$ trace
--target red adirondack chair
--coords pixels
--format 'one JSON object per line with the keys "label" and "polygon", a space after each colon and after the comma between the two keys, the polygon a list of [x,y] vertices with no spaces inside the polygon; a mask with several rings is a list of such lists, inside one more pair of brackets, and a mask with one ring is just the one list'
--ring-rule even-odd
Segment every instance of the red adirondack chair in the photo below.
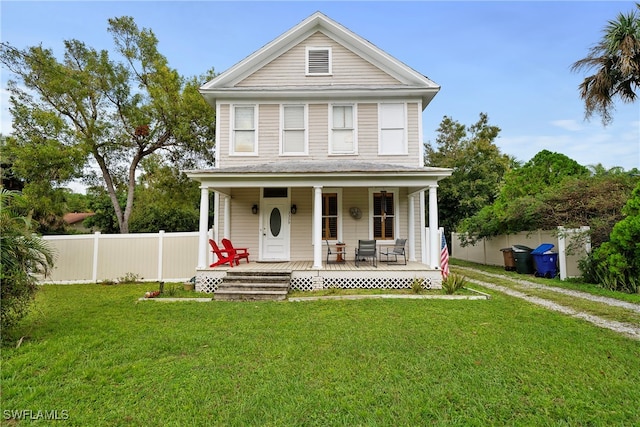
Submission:
{"label": "red adirondack chair", "polygon": [[233,251],[235,254],[235,259],[236,265],[239,265],[239,261],[242,259],[246,259],[246,262],[249,263],[249,257],[248,248],[238,248],[234,247],[229,239],[223,238],[221,242],[225,248],[230,253]]}
{"label": "red adirondack chair", "polygon": [[[216,243],[213,239],[209,239],[209,242],[215,255],[217,256],[218,260],[210,265],[210,267],[215,267],[224,264],[229,263],[230,267],[233,267],[233,263],[236,259],[236,254],[233,249],[229,250],[225,248],[226,249],[220,249]],[[236,266],[238,263],[236,261]]]}

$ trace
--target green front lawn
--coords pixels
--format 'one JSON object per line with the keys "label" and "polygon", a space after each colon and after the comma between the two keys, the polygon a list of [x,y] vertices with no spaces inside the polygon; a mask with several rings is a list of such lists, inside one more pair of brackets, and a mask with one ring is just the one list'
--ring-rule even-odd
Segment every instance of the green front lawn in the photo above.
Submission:
{"label": "green front lawn", "polygon": [[67,412],[66,425],[90,426],[115,425],[157,426],[162,425],[286,426],[371,425],[523,425],[640,425],[640,343],[588,324],[497,293],[491,300],[471,301],[380,299],[350,301],[165,303],[137,302],[150,285],[106,285],[43,286],[32,314],[22,325],[21,335],[27,335],[19,347],[5,345],[2,350],[2,396],[3,422],[15,410]]}

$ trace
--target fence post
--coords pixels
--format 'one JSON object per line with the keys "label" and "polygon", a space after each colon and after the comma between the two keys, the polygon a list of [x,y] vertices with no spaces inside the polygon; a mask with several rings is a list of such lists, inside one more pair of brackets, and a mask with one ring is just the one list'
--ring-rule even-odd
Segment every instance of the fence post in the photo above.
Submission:
{"label": "fence post", "polygon": [[164,230],[160,230],[158,234],[158,271],[157,273],[158,277],[157,281],[162,282],[163,280],[163,247],[164,235],[165,231]]}
{"label": "fence post", "polygon": [[92,263],[92,280],[95,284],[98,281],[97,276],[99,256],[99,241],[101,233],[102,232],[96,231],[94,234],[93,260]]}
{"label": "fence post", "polygon": [[[560,276],[560,280],[565,280],[567,277],[566,250],[566,236],[569,231],[565,228],[561,226],[558,226],[558,260]],[[572,235],[574,230],[571,230]]]}

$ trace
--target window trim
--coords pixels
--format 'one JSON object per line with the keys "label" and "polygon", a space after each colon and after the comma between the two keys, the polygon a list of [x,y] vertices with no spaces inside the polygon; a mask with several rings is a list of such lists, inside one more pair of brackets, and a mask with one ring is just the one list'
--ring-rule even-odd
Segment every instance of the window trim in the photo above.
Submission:
{"label": "window trim", "polygon": [[[407,102],[380,102],[378,105],[378,155],[385,156],[403,156],[408,155],[408,131]],[[401,129],[399,128],[382,128],[383,105],[401,104],[403,108],[403,125],[402,132],[403,132],[401,152],[385,153],[382,150],[382,138],[383,130],[388,129]]]}
{"label": "window trim", "polygon": [[[237,104],[231,104],[230,112],[229,137],[229,156],[258,156],[258,128],[259,118],[258,120],[259,111],[258,104],[252,103],[241,103]],[[235,124],[236,108],[238,107],[252,107],[254,111],[254,115],[253,132],[254,132],[253,145],[254,150],[250,152],[244,152],[236,151],[235,147],[236,145],[236,129]]]}
{"label": "window trim", "polygon": [[[280,131],[279,152],[280,156],[307,156],[309,153],[309,145],[308,104],[302,104],[288,103],[280,105]],[[303,116],[304,124],[303,129],[288,129],[291,130],[304,130],[304,147],[302,152],[285,152],[284,148],[284,135],[286,130],[284,125],[285,121],[285,107],[303,107]]]}
{"label": "window trim", "polygon": [[[329,118],[328,122],[329,140],[328,154],[333,155],[358,155],[358,135],[357,116],[358,118],[357,109],[357,103],[353,102],[346,102],[344,103],[330,103],[328,106],[328,114]],[[345,107],[348,106],[352,107],[352,117],[353,125],[352,129],[353,135],[353,151],[342,151],[334,150],[334,140],[333,135],[335,128],[333,124],[334,111],[334,107]]]}
{"label": "window trim", "polygon": [[[329,46],[307,46],[305,52],[305,72],[307,76],[328,76],[332,75],[332,48]],[[328,72],[310,72],[310,53],[315,51],[327,51],[328,54],[327,65]]]}
{"label": "window trim", "polygon": [[[374,188],[369,188],[368,200],[369,208],[369,213],[368,217],[369,221],[369,238],[378,240],[380,242],[392,242],[399,237],[400,217],[399,213],[400,211],[399,188],[376,187]],[[381,192],[383,190],[393,195],[394,200],[393,227],[394,227],[392,239],[379,239],[374,236],[374,195]]]}
{"label": "window trim", "polygon": [[[328,188],[322,187],[322,194],[329,193],[336,193],[337,195],[337,239],[335,240],[328,239],[330,244],[334,244],[338,242],[343,242],[343,220],[344,216],[342,211],[343,203],[343,188]],[[311,243],[315,242],[315,229],[312,229],[311,238]],[[326,239],[321,238],[322,244],[324,245]],[[320,213],[322,218],[322,211],[321,213]],[[315,215],[315,212],[312,214]]]}

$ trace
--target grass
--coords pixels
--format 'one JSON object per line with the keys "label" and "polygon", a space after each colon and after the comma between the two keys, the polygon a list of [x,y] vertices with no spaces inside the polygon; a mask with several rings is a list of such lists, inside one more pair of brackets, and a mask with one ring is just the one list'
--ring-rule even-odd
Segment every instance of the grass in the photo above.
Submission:
{"label": "grass", "polygon": [[[333,296],[356,295],[439,295],[443,295],[444,294],[443,290],[430,289],[430,290],[423,289],[418,292],[416,292],[411,289],[350,289],[331,288],[312,291],[289,291],[288,297],[308,297]],[[458,289],[455,294],[462,295],[476,295],[478,294],[466,289]]]}
{"label": "grass", "polygon": [[[503,267],[484,265],[456,259],[450,259],[451,266],[465,266],[480,270],[485,272],[502,275],[516,279],[522,279],[540,284],[585,292],[595,295],[610,297],[629,302],[636,303],[640,303],[640,293],[632,294],[604,289],[598,285],[581,282],[579,279],[571,279],[563,281],[558,278],[553,279],[539,278],[529,275],[518,274],[517,272],[509,271],[505,271]],[[467,271],[461,270],[461,274],[468,275]]]}
{"label": "grass", "polygon": [[563,316],[497,293],[487,301],[395,300],[235,303],[226,302],[157,304],[138,301],[148,284],[107,286],[89,285],[44,286],[37,298],[37,309],[23,322],[20,334],[28,336],[19,347],[5,345],[2,354],[2,410],[68,411],[67,425],[85,426],[214,425],[306,426],[349,425],[640,425],[640,371],[636,368],[640,355],[640,344],[582,321]]}

